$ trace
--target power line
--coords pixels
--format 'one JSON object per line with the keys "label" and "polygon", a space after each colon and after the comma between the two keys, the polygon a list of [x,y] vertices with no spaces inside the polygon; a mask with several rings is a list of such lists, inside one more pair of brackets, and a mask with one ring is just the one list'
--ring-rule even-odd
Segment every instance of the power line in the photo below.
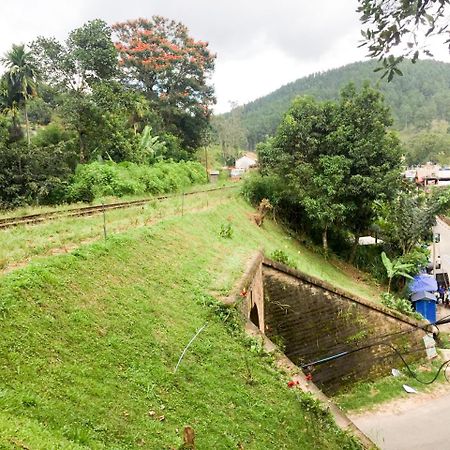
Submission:
{"label": "power line", "polygon": [[[446,371],[448,366],[450,363],[450,359],[445,361],[441,364],[433,378],[430,380],[426,381],[419,379],[415,373],[411,368],[399,350],[391,344],[384,341],[378,341],[364,346],[341,352],[307,363],[300,365],[301,370],[310,370],[316,366],[317,366],[367,349],[378,346],[385,346],[390,348],[399,357],[411,376],[419,383],[427,385],[432,384],[438,377],[441,371],[445,368],[444,373],[445,378],[449,382]],[[426,332],[430,326],[436,326],[439,332],[439,326],[450,322],[450,314],[432,323],[420,326],[414,326],[413,329],[390,333],[381,337],[385,339],[392,336],[414,332],[420,329]]]}

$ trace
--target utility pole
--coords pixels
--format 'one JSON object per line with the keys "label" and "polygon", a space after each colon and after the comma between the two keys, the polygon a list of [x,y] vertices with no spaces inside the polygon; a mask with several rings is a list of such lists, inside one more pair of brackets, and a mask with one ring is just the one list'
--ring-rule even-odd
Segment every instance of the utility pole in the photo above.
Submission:
{"label": "utility pole", "polygon": [[433,268],[433,277],[436,278],[436,247],[435,236],[433,232],[433,239],[432,250]]}

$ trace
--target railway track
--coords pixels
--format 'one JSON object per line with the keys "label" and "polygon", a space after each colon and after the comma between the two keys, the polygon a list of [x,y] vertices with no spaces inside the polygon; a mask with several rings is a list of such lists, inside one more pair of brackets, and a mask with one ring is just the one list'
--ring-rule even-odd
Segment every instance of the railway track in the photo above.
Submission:
{"label": "railway track", "polygon": [[[0,218],[0,229],[10,228],[22,225],[30,225],[37,224],[53,220],[70,217],[75,217],[90,216],[103,213],[104,211],[129,208],[141,206],[151,202],[166,200],[172,198],[180,197],[181,194],[174,194],[170,195],[165,195],[144,199],[125,202],[119,202],[99,205],[74,208],[63,211],[54,211],[43,213],[5,218]],[[228,186],[199,191],[187,192],[182,195],[186,196],[190,196],[222,190],[234,189],[238,186]]]}

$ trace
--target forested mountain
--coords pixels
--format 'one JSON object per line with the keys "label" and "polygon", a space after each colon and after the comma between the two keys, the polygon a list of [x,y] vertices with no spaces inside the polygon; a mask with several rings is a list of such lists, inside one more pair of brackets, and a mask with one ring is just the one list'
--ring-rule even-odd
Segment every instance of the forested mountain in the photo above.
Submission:
{"label": "forested mountain", "polygon": [[[385,94],[386,102],[390,105],[395,122],[394,127],[399,130],[410,129],[424,130],[430,127],[432,121],[436,119],[450,121],[450,64],[431,60],[424,60],[412,64],[408,60],[399,67],[405,76],[397,76],[390,82],[380,79],[380,72],[373,72],[377,65],[377,61],[358,62],[336,69],[311,75],[297,80],[282,87],[268,95],[239,108],[242,124],[247,134],[248,147],[253,148],[267,136],[274,133],[283,115],[289,107],[293,99],[299,95],[310,95],[320,100],[336,99],[344,85],[353,81],[357,87],[367,81],[378,88]],[[231,116],[233,112],[225,116]]]}

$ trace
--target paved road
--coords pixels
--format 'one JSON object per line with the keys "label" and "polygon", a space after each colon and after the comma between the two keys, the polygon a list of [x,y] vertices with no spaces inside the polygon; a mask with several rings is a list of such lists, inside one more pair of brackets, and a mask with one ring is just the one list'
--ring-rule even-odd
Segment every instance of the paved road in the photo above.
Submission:
{"label": "paved road", "polygon": [[351,418],[361,430],[367,434],[382,450],[450,450],[450,392],[440,393],[430,394],[411,394],[414,398],[410,397],[405,400],[395,402],[383,407],[379,412],[369,413]]}

